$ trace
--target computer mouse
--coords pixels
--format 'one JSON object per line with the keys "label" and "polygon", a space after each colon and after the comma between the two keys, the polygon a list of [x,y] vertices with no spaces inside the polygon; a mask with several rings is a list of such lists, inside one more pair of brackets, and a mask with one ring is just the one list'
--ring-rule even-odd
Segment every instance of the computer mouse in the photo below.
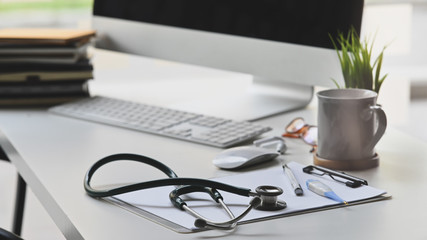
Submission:
{"label": "computer mouse", "polygon": [[236,147],[228,149],[218,154],[213,160],[213,164],[218,167],[224,169],[237,169],[246,167],[271,160],[279,156],[279,153],[273,150],[254,146],[242,146],[240,147]]}

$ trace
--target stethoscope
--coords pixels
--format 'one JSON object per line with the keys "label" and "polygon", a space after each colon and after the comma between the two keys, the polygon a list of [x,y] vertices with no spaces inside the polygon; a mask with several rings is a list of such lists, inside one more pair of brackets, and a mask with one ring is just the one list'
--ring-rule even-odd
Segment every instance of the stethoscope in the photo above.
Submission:
{"label": "stethoscope", "polygon": [[[234,186],[206,179],[194,178],[181,178],[172,170],[161,162],[145,156],[133,154],[115,154],[103,158],[90,167],[85,176],[84,183],[84,187],[88,195],[95,198],[111,197],[112,196],[145,189],[167,186],[177,186],[169,195],[170,200],[175,207],[187,212],[195,217],[195,226],[202,229],[206,228],[226,230],[234,229],[237,225],[237,222],[247,215],[253,208],[266,211],[273,211],[282,209],[286,207],[285,201],[278,200],[277,196],[281,195],[283,191],[281,188],[273,186],[259,186],[253,192],[251,189]],[[108,163],[121,160],[134,161],[150,165],[166,174],[169,178],[160,179],[132,184],[105,190],[98,190],[91,187],[91,181],[92,177],[97,170]],[[220,204],[230,217],[230,220],[221,222],[213,221],[201,215],[194,210],[190,208],[184,200],[180,196],[194,192],[203,192],[209,194],[214,201]],[[253,197],[247,207],[239,216],[235,217],[223,200],[223,198],[217,190],[221,190],[242,196]]]}

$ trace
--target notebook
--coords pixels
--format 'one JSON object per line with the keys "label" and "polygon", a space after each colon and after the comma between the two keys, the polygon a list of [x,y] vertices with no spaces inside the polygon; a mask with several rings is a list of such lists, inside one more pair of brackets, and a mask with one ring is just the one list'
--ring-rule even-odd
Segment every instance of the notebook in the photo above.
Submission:
{"label": "notebook", "polygon": [[0,43],[10,43],[17,44],[15,43],[26,44],[57,44],[64,45],[69,44],[73,42],[81,42],[88,41],[91,37],[95,36],[95,30],[69,29],[65,29],[43,28],[10,28],[8,29],[0,29]]}

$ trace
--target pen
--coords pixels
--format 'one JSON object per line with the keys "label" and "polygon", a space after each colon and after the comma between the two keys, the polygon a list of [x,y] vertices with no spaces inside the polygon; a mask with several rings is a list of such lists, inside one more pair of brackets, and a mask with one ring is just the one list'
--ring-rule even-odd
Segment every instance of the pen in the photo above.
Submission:
{"label": "pen", "polygon": [[287,165],[288,164],[283,164],[282,167],[285,173],[289,179],[296,195],[298,196],[302,196],[303,195],[303,191],[300,185],[297,181],[294,175],[291,170]]}
{"label": "pen", "polygon": [[332,190],[332,189],[323,183],[317,180],[309,179],[306,183],[308,189],[317,194],[331,199],[335,201],[343,203],[346,205],[348,205],[348,203],[342,199],[336,194]]}

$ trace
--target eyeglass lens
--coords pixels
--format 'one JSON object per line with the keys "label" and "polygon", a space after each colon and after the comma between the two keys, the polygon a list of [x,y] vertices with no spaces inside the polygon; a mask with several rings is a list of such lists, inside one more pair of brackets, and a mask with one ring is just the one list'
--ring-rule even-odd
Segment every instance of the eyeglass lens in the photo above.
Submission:
{"label": "eyeglass lens", "polygon": [[287,126],[285,130],[289,133],[296,133],[301,130],[305,125],[306,127],[305,121],[301,118],[296,118]]}
{"label": "eyeglass lens", "polygon": [[310,126],[306,131],[302,133],[302,137],[305,142],[311,145],[316,146],[317,146],[317,138],[318,128],[314,126]]}

